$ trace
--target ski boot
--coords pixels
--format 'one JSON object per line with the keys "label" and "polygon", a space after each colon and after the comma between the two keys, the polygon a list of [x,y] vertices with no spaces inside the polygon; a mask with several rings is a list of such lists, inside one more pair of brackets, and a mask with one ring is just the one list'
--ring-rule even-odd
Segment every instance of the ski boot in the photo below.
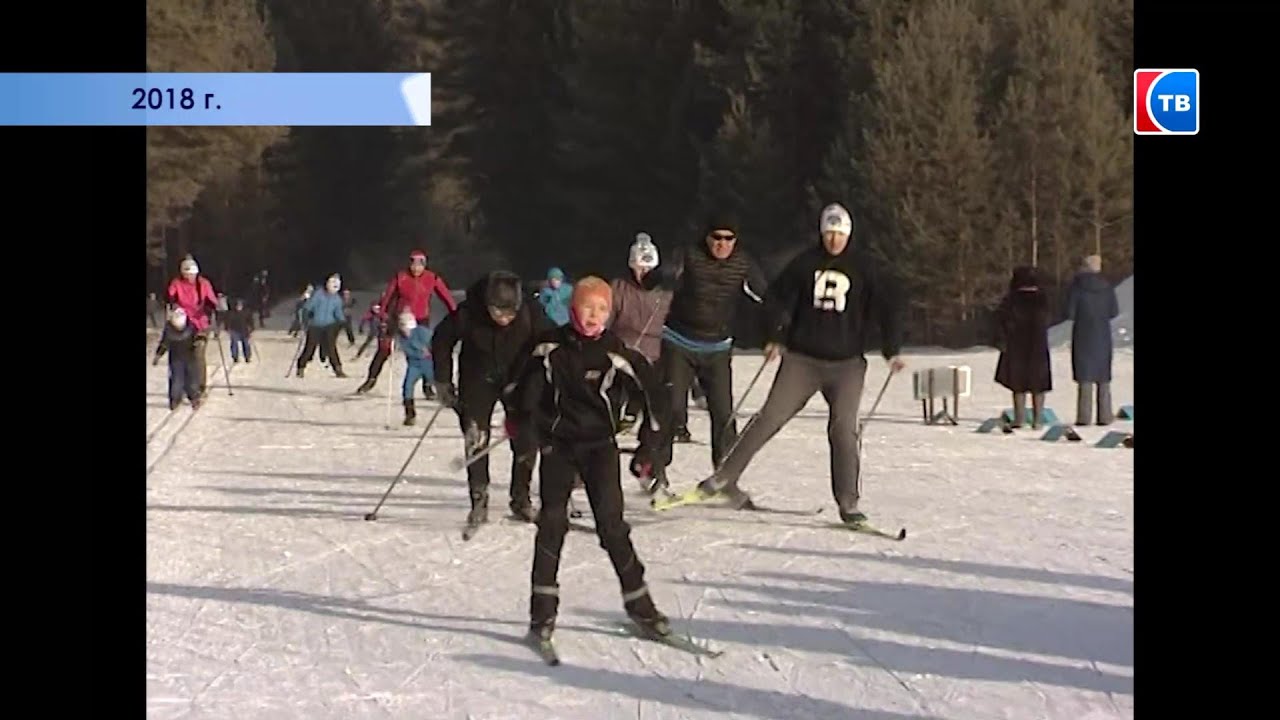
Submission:
{"label": "ski boot", "polygon": [[335,377],[344,379],[348,377],[342,370],[341,366],[332,366],[333,368]]}
{"label": "ski boot", "polygon": [[176,410],[181,404],[181,400],[170,400],[169,405],[169,410],[172,411]]}
{"label": "ski boot", "polygon": [[403,426],[411,426],[415,424],[416,420],[416,411],[414,401],[413,399],[404,400],[404,410],[405,414],[403,422]]}
{"label": "ski boot", "polygon": [[628,433],[635,425],[638,419],[636,415],[632,414],[624,414],[619,421],[616,434],[620,435]]}
{"label": "ski boot", "polygon": [[528,498],[523,498],[519,499],[513,499],[510,501],[509,508],[513,516],[525,522],[532,523],[536,523],[538,518],[538,513],[532,505]]}
{"label": "ski boot", "polygon": [[305,366],[300,365],[297,366],[295,376],[300,379],[304,377]]}
{"label": "ski boot", "polygon": [[487,491],[471,492],[471,509],[468,514],[466,523],[470,526],[476,526],[488,523],[488,495]]}
{"label": "ski boot", "polygon": [[850,509],[839,509],[839,515],[842,523],[855,526],[862,525],[868,522],[868,517],[863,513],[857,509],[856,505]]}
{"label": "ski boot", "polygon": [[656,608],[646,586],[637,592],[643,593],[640,597],[624,601],[624,607],[628,616],[641,632],[655,639],[669,636],[672,632],[668,618],[660,612]]}
{"label": "ski boot", "polygon": [[356,389],[356,394],[363,394],[367,393],[373,389],[376,383],[376,378],[369,378]]}
{"label": "ski boot", "polygon": [[687,428],[688,427],[679,427],[681,428],[676,428],[673,434],[673,443],[692,443],[693,441],[691,434]]}

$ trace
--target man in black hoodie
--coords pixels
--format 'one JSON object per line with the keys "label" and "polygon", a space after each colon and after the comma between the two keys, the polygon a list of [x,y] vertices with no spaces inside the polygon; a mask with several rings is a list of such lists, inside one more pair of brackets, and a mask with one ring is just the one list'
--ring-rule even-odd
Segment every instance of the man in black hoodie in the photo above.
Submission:
{"label": "man in black hoodie", "polygon": [[669,390],[674,442],[688,442],[687,417],[687,400],[691,383],[696,379],[704,390],[711,422],[711,448],[713,466],[721,464],[725,452],[737,439],[737,425],[733,417],[732,374],[733,326],[741,294],[759,303],[766,284],[762,271],[748,253],[739,247],[735,224],[728,218],[716,218],[708,223],[705,237],[694,245],[676,249],[671,262],[662,265],[656,270],[663,284],[675,290],[664,325],[658,366]]}
{"label": "man in black hoodie", "polygon": [[881,331],[881,352],[895,374],[905,366],[898,356],[901,346],[901,298],[891,274],[878,266],[869,255],[852,247],[852,219],[846,209],[835,203],[823,209],[820,221],[821,242],[798,255],[775,280],[765,304],[769,320],[765,362],[785,353],[766,402],[714,474],[698,486],[704,499],[723,493],[738,507],[750,507],[750,498],[736,486],[752,457],[819,391],[829,405],[828,435],[830,448],[832,490],[843,522],[856,524],[867,520],[857,507],[860,496],[859,409],[867,366],[865,351],[867,325],[877,320]]}
{"label": "man in black hoodie", "polygon": [[[513,417],[515,411],[502,396],[504,388],[518,376],[538,334],[554,327],[536,303],[524,302],[521,278],[509,272],[495,271],[468,287],[464,301],[435,327],[431,346],[438,399],[457,412],[466,440],[466,452],[468,456],[489,445],[493,411],[497,402],[502,399],[505,413]],[[529,522],[537,520],[530,499],[530,483],[536,459],[536,444],[528,434],[511,438],[510,445],[513,455],[510,503],[512,513]],[[489,461],[486,455],[467,466],[471,508],[467,524],[477,525],[488,521]],[[457,388],[454,383],[453,351],[461,342]]]}

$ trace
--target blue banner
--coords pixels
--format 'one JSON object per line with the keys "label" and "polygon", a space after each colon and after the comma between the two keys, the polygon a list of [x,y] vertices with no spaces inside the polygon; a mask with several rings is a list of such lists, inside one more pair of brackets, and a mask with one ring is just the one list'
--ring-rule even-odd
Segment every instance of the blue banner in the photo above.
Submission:
{"label": "blue banner", "polygon": [[43,73],[0,74],[0,126],[429,126],[431,118],[431,76],[427,73]]}

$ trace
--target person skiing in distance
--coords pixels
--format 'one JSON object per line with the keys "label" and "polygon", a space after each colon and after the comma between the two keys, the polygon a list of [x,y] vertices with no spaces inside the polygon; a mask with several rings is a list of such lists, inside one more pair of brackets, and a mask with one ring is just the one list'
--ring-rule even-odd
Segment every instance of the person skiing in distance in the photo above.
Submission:
{"label": "person skiing in distance", "polygon": [[433,358],[431,352],[432,333],[428,328],[418,325],[412,312],[404,311],[398,318],[400,348],[406,357],[407,365],[402,388],[402,396],[405,414],[403,425],[410,426],[416,422],[416,412],[414,394],[414,387],[420,381],[428,398],[434,394],[428,389],[434,380]]}
{"label": "person skiing in distance", "polygon": [[152,292],[147,294],[147,299],[146,308],[148,324],[151,328],[159,328],[158,318],[161,314],[161,305],[157,297],[156,293]]}
{"label": "person skiing in distance", "polygon": [[[493,271],[467,288],[465,300],[435,327],[431,346],[437,395],[441,403],[454,408],[466,439],[466,452],[468,456],[489,445],[493,408],[501,399],[506,415],[511,416],[514,407],[503,397],[503,392],[528,356],[533,338],[551,325],[537,303],[524,302],[520,277],[507,271]],[[537,450],[528,436],[511,436],[510,445],[513,456],[509,507],[514,515],[530,522],[537,518],[531,503],[530,486]],[[488,521],[489,459],[487,455],[467,465],[467,474],[471,508],[467,524],[475,526]],[[459,343],[458,381],[454,387],[453,352]]]}
{"label": "person skiing in distance", "polygon": [[197,380],[197,386],[202,397],[208,390],[206,353],[211,316],[219,307],[217,295],[211,282],[200,274],[199,266],[191,255],[187,255],[180,263],[180,274],[169,283],[166,294],[168,305],[180,307],[184,312],[186,320],[195,333],[192,361]]}
{"label": "person skiing in distance", "polygon": [[193,409],[198,409],[203,399],[198,386],[198,376],[194,358],[196,333],[193,326],[189,323],[185,311],[180,307],[175,307],[170,311],[167,323],[163,329],[151,365],[156,365],[167,352],[169,357],[168,372],[168,386],[169,410],[174,410],[180,405],[184,396],[191,402]]}
{"label": "person skiing in distance", "polygon": [[671,633],[667,618],[657,609],[645,580],[645,568],[632,544],[629,524],[624,520],[619,453],[614,434],[614,409],[610,407],[614,384],[626,384],[645,401],[640,443],[628,469],[638,478],[650,474],[667,432],[666,391],[644,356],[624,345],[617,335],[606,328],[613,303],[609,283],[591,275],[577,282],[571,302],[570,323],[541,334],[517,383],[510,390],[517,413],[508,417],[508,432],[521,437],[536,434],[539,439],[541,511],[537,522],[530,597],[530,636],[549,642],[554,631],[559,605],[558,573],[564,540],[569,526],[567,503],[576,477],[580,476],[586,488],[601,546],[607,553],[620,583],[624,608],[633,621],[652,636]]}
{"label": "person skiing in distance", "polygon": [[673,437],[676,442],[691,441],[687,426],[687,400],[695,376],[705,390],[711,422],[711,450],[713,466],[718,466],[737,437],[736,419],[731,417],[733,407],[732,384],[733,327],[740,292],[756,302],[761,302],[766,285],[763,273],[748,253],[738,246],[738,236],[732,219],[723,216],[712,219],[707,225],[704,238],[694,245],[677,248],[670,262],[659,267],[665,286],[675,288],[663,328],[659,364],[665,384],[670,388]]}
{"label": "person skiing in distance", "polygon": [[293,315],[290,327],[287,334],[291,337],[296,337],[301,331],[305,330],[305,321],[303,309],[312,296],[315,288],[309,283],[295,302]]}
{"label": "person skiing in distance", "polygon": [[340,294],[341,280],[339,275],[335,274],[327,279],[323,290],[312,295],[303,308],[302,313],[305,321],[306,337],[303,349],[297,360],[296,374],[299,379],[303,377],[306,364],[310,361],[318,347],[322,347],[327,360],[336,377],[345,378],[336,346],[336,340],[344,321],[343,303]]}
{"label": "person skiing in distance", "polygon": [[378,339],[381,311],[381,307],[375,299],[361,319],[359,328],[365,339],[357,352],[356,357],[358,359],[366,352],[370,344]]}
{"label": "person skiing in distance", "polygon": [[1022,427],[1024,422],[1027,396],[1031,395],[1032,405],[1031,427],[1036,430],[1040,427],[1046,392],[1052,391],[1052,377],[1048,339],[1048,330],[1051,318],[1048,297],[1042,290],[1036,268],[1029,266],[1021,266],[1014,269],[1007,294],[1003,297],[995,312],[997,338],[995,343],[1000,352],[994,379],[1012,393],[1014,420],[1003,429],[1010,430]]}
{"label": "person skiing in distance", "polygon": [[545,286],[538,292],[538,299],[542,306],[547,317],[558,326],[563,326],[569,322],[569,304],[573,289],[572,284],[566,282],[564,272],[558,267],[552,267],[548,272]]}
{"label": "person skiing in distance", "polygon": [[456,310],[457,305],[447,284],[442,277],[428,269],[428,257],[424,250],[415,250],[410,253],[408,268],[397,272],[389,282],[378,302],[382,312],[379,325],[379,339],[376,351],[369,366],[367,378],[356,390],[357,394],[367,393],[374,388],[383,366],[392,351],[392,336],[388,331],[387,318],[396,317],[407,309],[413,313],[418,325],[430,328],[430,299],[433,294],[438,295],[450,314]]}
{"label": "person skiing in distance", "polygon": [[246,363],[251,362],[252,352],[249,338],[254,330],[254,313],[246,308],[244,300],[237,299],[232,310],[225,315],[224,324],[230,337],[230,350],[234,363],[239,363],[242,354]]}
{"label": "person skiing in distance", "polygon": [[348,340],[348,347],[353,347],[355,343],[355,332],[353,324],[353,314],[355,311],[356,301],[352,296],[351,291],[346,288],[342,288],[341,295],[343,300],[344,314],[344,321],[341,329],[345,334]]}
{"label": "person skiing in distance", "polygon": [[257,313],[257,327],[264,327],[266,318],[270,316],[270,291],[268,270],[262,269],[253,279],[251,286],[251,309]]}
{"label": "person skiing in distance", "polygon": [[1115,418],[1110,389],[1112,377],[1113,347],[1111,320],[1119,315],[1119,303],[1114,289],[1101,274],[1102,258],[1098,255],[1091,255],[1083,259],[1080,271],[1074,276],[1068,291],[1066,310],[1067,319],[1073,321],[1071,350],[1073,379],[1077,384],[1077,401],[1076,426],[1090,425],[1093,415],[1093,407],[1096,393],[1097,425],[1110,425]]}
{"label": "person skiing in distance", "polygon": [[828,435],[832,491],[842,522],[856,524],[868,520],[860,510],[859,410],[867,368],[865,354],[868,325],[879,324],[882,353],[892,373],[901,372],[902,302],[896,279],[868,253],[854,246],[852,217],[842,205],[830,204],[820,212],[819,241],[793,259],[774,282],[766,298],[767,334],[764,362],[782,358],[765,403],[713,475],[698,486],[704,500],[723,493],[736,508],[752,508],[750,497],[738,487],[738,480],[756,453],[819,392],[829,405]]}

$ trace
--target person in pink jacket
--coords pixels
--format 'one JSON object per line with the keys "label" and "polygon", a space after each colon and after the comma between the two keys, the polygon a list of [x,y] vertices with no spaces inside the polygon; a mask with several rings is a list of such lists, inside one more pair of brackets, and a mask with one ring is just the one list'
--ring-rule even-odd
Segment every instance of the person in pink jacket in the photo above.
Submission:
{"label": "person in pink jacket", "polygon": [[207,393],[207,376],[206,351],[211,320],[211,313],[219,309],[218,299],[212,283],[206,278],[200,276],[198,265],[192,255],[187,255],[180,264],[180,275],[169,282],[166,295],[170,308],[177,307],[184,311],[188,322],[195,334],[192,360],[201,398]]}

